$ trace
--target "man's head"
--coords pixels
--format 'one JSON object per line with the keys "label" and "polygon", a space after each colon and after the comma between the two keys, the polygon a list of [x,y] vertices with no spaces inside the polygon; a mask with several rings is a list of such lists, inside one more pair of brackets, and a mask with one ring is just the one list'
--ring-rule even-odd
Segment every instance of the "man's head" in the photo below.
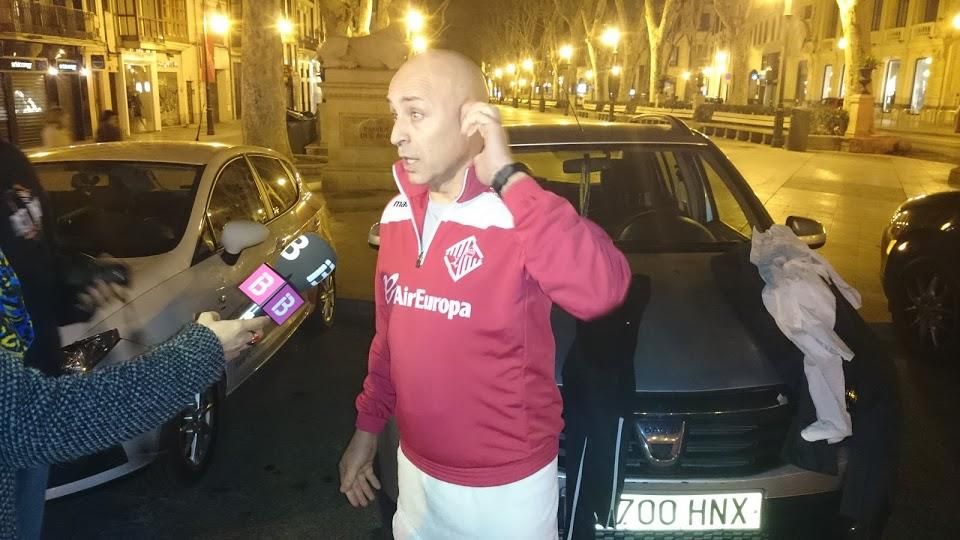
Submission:
{"label": "man's head", "polygon": [[483,74],[476,64],[458,53],[442,50],[431,50],[410,59],[398,70],[389,87],[388,100],[395,119],[390,141],[397,147],[412,183],[438,186],[455,177],[483,147],[478,135],[467,137],[461,133],[461,113],[463,104],[487,100],[487,92]]}

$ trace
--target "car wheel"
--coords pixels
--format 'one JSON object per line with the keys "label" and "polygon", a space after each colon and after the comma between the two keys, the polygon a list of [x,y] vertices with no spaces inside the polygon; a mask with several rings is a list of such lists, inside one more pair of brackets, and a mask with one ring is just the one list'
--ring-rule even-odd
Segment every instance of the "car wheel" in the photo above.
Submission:
{"label": "car wheel", "polygon": [[333,326],[336,313],[336,284],[335,273],[319,284],[315,289],[313,300],[315,306],[314,312],[310,315],[311,323],[317,330],[326,330]]}
{"label": "car wheel", "polygon": [[209,387],[204,391],[194,395],[194,402],[182,411],[162,428],[160,441],[162,454],[161,461],[154,469],[170,487],[185,487],[196,483],[203,475],[211,463],[221,430],[222,406],[224,395],[224,387],[222,383]]}
{"label": "car wheel", "polygon": [[909,263],[904,267],[891,299],[891,311],[897,332],[909,350],[924,359],[955,360],[960,354],[960,288],[957,282],[936,260],[929,258],[919,258]]}

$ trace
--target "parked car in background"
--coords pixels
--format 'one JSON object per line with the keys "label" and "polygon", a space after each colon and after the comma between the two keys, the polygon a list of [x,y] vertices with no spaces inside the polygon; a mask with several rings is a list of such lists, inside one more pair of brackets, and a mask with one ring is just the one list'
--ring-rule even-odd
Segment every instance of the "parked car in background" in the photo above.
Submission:
{"label": "parked car in background", "polygon": [[918,360],[933,359],[955,363],[960,359],[960,192],[953,191],[927,195],[909,200],[897,209],[883,233],[881,260],[882,283],[894,324],[900,338]]}
{"label": "parked car in background", "polygon": [[[616,518],[616,531],[597,532],[602,538],[673,537],[689,533],[698,538],[756,538],[817,537],[828,528],[837,510],[845,462],[842,451],[837,476],[805,470],[785,460],[782,453],[795,408],[786,385],[720,290],[711,260],[749,242],[754,228],[765,230],[774,222],[740,173],[716,145],[675,118],[650,114],[637,124],[529,125],[506,127],[514,157],[530,166],[542,187],[560,195],[605,230],[626,255],[634,273],[650,279],[650,295],[644,305],[626,306],[623,311],[642,313],[642,323],[634,326],[634,339],[621,350],[632,360],[631,416],[626,418],[622,436],[629,439],[624,464],[625,483]],[[380,439],[378,467],[385,490],[378,498],[387,531],[395,508],[398,434],[392,420]],[[556,307],[552,321],[557,348],[557,383],[564,388],[563,366],[577,331],[577,321]],[[708,508],[738,505],[745,510],[736,524],[733,511],[705,519],[703,512],[665,521],[662,515],[642,510],[671,504],[675,510],[692,507],[694,498]],[[813,249],[826,243],[826,231],[817,221],[791,216],[786,224]],[[571,451],[561,439],[559,528],[565,529],[571,520],[565,512],[568,493],[564,478],[578,466],[566,460]],[[367,237],[372,247],[380,246],[376,224]],[[581,354],[587,358],[607,353],[587,350]],[[808,532],[784,523],[799,523],[812,529]],[[571,414],[569,401],[564,414]]]}
{"label": "parked car in background", "polygon": [[[62,340],[69,350],[67,372],[81,372],[126,361],[170,336],[201,312],[216,311],[226,318],[239,316],[250,302],[237,288],[261,263],[273,261],[288,242],[309,231],[327,237],[320,200],[304,188],[298,171],[286,157],[266,148],[190,142],[122,142],[70,147],[31,155],[56,220],[58,243],[65,251],[119,260],[130,267],[131,281],[128,301],[104,307],[90,321],[61,328]],[[160,459],[154,470],[182,485],[198,480],[215,456],[225,398],[269,360],[299,326],[309,323],[320,330],[333,324],[335,312],[335,275],[311,292],[307,307],[282,326],[271,325],[260,343],[241,359],[228,365],[224,381],[195,397],[194,404],[159,429],[149,432],[101,453],[51,468],[48,499],[70,494],[125,475]],[[224,255],[224,227],[235,222],[259,223],[267,239],[240,252],[239,258]]]}

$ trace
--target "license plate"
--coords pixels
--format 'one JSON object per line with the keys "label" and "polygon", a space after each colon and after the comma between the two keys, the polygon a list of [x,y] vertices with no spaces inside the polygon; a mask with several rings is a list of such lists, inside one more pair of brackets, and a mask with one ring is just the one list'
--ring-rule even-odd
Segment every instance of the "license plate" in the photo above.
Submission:
{"label": "license plate", "polygon": [[743,492],[739,493],[699,494],[647,495],[624,494],[620,499],[617,512],[617,530],[663,531],[681,530],[758,530],[761,526],[761,514],[763,495],[759,492]]}

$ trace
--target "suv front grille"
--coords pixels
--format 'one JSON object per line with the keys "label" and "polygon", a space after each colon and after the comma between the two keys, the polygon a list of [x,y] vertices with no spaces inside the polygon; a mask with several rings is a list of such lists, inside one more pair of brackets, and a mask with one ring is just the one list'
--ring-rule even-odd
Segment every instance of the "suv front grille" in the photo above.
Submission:
{"label": "suv front grille", "polygon": [[[638,394],[636,412],[630,421],[625,423],[623,436],[627,439],[626,476],[645,478],[685,478],[735,476],[759,473],[782,464],[780,453],[793,411],[778,388],[764,388],[756,390],[686,394]],[[656,465],[649,460],[642,447],[638,424],[664,420],[677,426],[681,421],[685,424],[685,432],[679,456],[672,465]],[[565,452],[561,452],[561,467],[563,462]]]}

